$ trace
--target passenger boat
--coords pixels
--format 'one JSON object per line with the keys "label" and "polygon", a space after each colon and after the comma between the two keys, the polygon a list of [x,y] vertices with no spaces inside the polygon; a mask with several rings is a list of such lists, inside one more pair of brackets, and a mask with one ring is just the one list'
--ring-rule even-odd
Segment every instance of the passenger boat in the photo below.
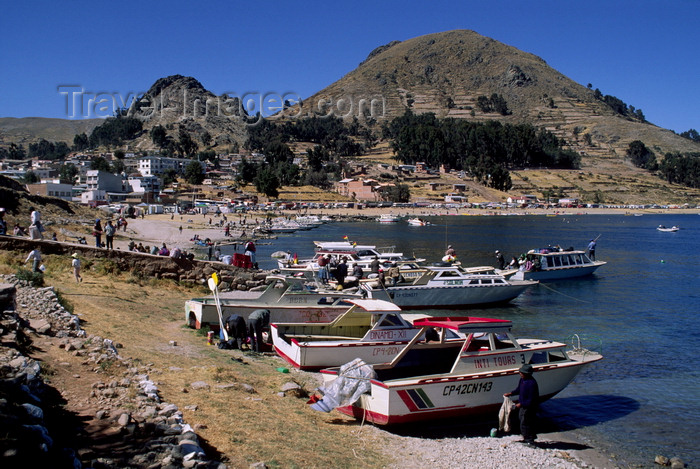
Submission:
{"label": "passenger boat", "polygon": [[[361,300],[347,300],[351,307],[330,323],[271,323],[271,334],[275,351],[293,366],[305,370],[315,370],[341,365],[358,357],[368,364],[388,362],[418,333],[424,334],[422,329],[416,327],[401,316],[399,307],[387,301],[365,299]],[[458,334],[448,330],[447,340],[459,340]]]}
{"label": "passenger boat", "polygon": [[313,258],[307,259],[299,259],[295,262],[290,263],[287,259],[278,259],[278,269],[282,272],[287,274],[294,275],[301,272],[310,279],[314,273],[318,271],[318,259],[323,256],[327,255],[338,262],[344,258],[348,260],[349,268],[357,262],[367,272],[370,264],[376,255],[381,264],[387,264],[392,262],[405,263],[419,263],[425,261],[425,259],[417,259],[405,257],[402,253],[392,251],[393,247],[379,248],[373,245],[359,245],[345,241],[343,242],[325,242],[313,241],[316,247],[316,251]]}
{"label": "passenger boat", "polygon": [[665,232],[675,232],[679,230],[679,227],[677,226],[673,226],[669,228],[668,228],[663,225],[659,225],[657,228],[658,231]]}
{"label": "passenger boat", "polygon": [[[263,292],[240,291],[221,293],[219,295],[223,318],[235,313],[245,318],[255,309],[266,309],[270,311],[270,322],[329,322],[347,310],[350,305],[346,299],[362,299],[361,294],[331,290],[322,288],[314,282],[310,282],[306,279],[280,275],[271,275],[267,277],[269,283]],[[186,321],[190,327],[198,329],[204,326],[209,326],[215,329],[220,326],[215,297],[211,297],[196,298],[186,301],[185,306]]]}
{"label": "passenger boat", "polygon": [[392,214],[382,214],[376,219],[381,223],[396,223],[400,221],[400,217],[396,215]]}
{"label": "passenger boat", "polygon": [[407,220],[407,221],[410,226],[427,226],[432,224],[428,221],[424,220],[420,218],[411,218]]}
{"label": "passenger boat", "polygon": [[[538,384],[541,400],[549,399],[565,388],[586,365],[602,359],[602,354],[582,349],[578,340],[570,346],[564,343],[541,339],[516,339],[511,332],[512,322],[507,320],[467,317],[455,318],[427,318],[414,321],[414,325],[425,331],[431,328],[439,332],[438,342],[421,342],[419,332],[390,363],[353,366],[353,374],[343,367],[344,375],[339,375],[339,368],[323,370],[324,384],[319,390],[324,393],[323,398],[311,406],[317,410],[329,411],[334,408],[342,413],[380,425],[397,424],[419,421],[461,417],[496,412],[503,401],[503,394],[512,391],[518,384],[520,367],[528,363],[534,368],[533,375]],[[451,343],[443,340],[448,329],[465,337]],[[360,380],[351,377],[357,374],[369,378]],[[348,390],[355,392],[350,398]]]}
{"label": "passenger boat", "polygon": [[526,256],[526,261],[519,271],[513,274],[510,278],[514,280],[535,280],[544,281],[578,277],[592,274],[595,271],[601,266],[607,263],[603,261],[593,261],[586,255],[585,251],[569,250],[562,250],[559,248],[547,248],[543,249],[530,250]]}
{"label": "passenger boat", "polygon": [[539,282],[530,280],[508,280],[501,275],[495,273],[493,267],[465,269],[455,264],[443,267],[427,266],[420,276],[414,279],[399,278],[399,282],[395,285],[389,285],[390,279],[385,278],[385,286],[372,286],[368,283],[361,285],[370,298],[381,299],[395,303],[403,309],[453,309],[471,306],[505,303],[517,297],[527,288]]}

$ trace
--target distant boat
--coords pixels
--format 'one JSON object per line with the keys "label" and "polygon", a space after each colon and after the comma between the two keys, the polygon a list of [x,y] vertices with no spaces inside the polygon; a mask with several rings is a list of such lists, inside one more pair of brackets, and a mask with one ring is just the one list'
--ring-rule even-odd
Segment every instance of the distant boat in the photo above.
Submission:
{"label": "distant boat", "polygon": [[400,217],[396,215],[390,214],[383,214],[376,220],[382,223],[395,223],[400,221]]}
{"label": "distant boat", "polygon": [[428,221],[418,218],[411,218],[407,220],[407,221],[410,226],[427,226],[432,224]]}
{"label": "distant boat", "polygon": [[679,230],[679,227],[677,226],[673,226],[669,228],[668,228],[663,225],[659,225],[657,228],[658,231],[665,232],[675,232]]}

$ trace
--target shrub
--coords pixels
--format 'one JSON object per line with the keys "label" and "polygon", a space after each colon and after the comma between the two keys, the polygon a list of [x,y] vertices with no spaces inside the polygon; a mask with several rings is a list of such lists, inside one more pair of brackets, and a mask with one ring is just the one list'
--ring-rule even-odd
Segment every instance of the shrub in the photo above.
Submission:
{"label": "shrub", "polygon": [[43,273],[39,272],[34,272],[27,269],[19,268],[15,275],[19,280],[24,280],[29,282],[35,287],[44,287],[44,280]]}

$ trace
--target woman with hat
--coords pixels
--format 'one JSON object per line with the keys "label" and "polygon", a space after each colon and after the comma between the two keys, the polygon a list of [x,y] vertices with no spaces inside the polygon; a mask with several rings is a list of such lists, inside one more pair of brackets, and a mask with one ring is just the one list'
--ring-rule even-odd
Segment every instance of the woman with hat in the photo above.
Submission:
{"label": "woman with hat", "polygon": [[77,283],[82,282],[82,278],[80,274],[81,267],[81,263],[77,252],[76,252],[72,254],[73,261],[72,259],[72,262],[73,272]]}
{"label": "woman with hat", "polygon": [[529,364],[525,364],[519,370],[520,379],[517,387],[509,393],[505,393],[504,396],[516,395],[520,397],[516,406],[519,410],[519,417],[521,433],[523,437],[523,443],[533,445],[537,437],[535,428],[539,401],[539,390],[538,385],[533,376],[534,368]]}

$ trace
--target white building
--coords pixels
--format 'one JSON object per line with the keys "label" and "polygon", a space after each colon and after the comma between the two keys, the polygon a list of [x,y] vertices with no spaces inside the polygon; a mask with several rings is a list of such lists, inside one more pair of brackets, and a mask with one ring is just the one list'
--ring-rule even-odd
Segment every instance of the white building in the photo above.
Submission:
{"label": "white building", "polygon": [[[158,176],[163,174],[166,170],[173,169],[179,173],[183,173],[185,166],[193,160],[187,159],[162,157],[158,156],[148,156],[146,157],[139,158],[138,170],[142,176]],[[206,167],[204,162],[200,162],[204,170]]]}
{"label": "white building", "polygon": [[148,192],[151,193],[156,194],[160,193],[161,189],[161,181],[159,177],[153,176],[146,176],[138,177],[130,176],[128,179],[129,186],[131,187],[131,192],[140,193],[144,193]]}

